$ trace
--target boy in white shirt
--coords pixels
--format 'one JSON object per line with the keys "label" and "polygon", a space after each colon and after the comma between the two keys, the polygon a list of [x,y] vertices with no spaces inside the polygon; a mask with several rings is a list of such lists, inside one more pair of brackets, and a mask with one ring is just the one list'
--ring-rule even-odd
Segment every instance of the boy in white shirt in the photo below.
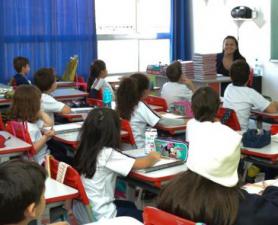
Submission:
{"label": "boy in white shirt", "polygon": [[57,100],[51,96],[51,93],[57,88],[56,79],[54,74],[54,70],[51,68],[40,68],[34,75],[34,84],[39,88],[42,93],[41,102],[41,109],[48,114],[53,121],[54,121],[54,113],[58,113],[67,114],[71,112],[71,108],[65,104]]}
{"label": "boy in white shirt", "polygon": [[274,101],[270,102],[263,97],[263,96],[253,89],[246,86],[249,80],[250,68],[248,64],[247,64],[245,60],[236,60],[232,65],[230,69],[230,76],[232,80],[232,84],[229,84],[224,93],[224,98],[223,107],[232,109],[236,112],[241,128],[241,130],[246,131],[248,127],[249,118],[251,113],[251,109],[262,111],[269,113],[274,113],[278,111],[278,103]]}
{"label": "boy in white shirt", "polygon": [[182,72],[182,67],[180,62],[179,61],[175,61],[167,67],[166,72],[166,74],[169,80],[169,82],[165,83],[162,88],[161,93],[161,97],[163,97],[167,102],[168,106],[174,102],[177,101],[184,100],[191,101],[191,99],[192,95],[196,88],[195,87],[191,80],[187,78],[186,77]]}

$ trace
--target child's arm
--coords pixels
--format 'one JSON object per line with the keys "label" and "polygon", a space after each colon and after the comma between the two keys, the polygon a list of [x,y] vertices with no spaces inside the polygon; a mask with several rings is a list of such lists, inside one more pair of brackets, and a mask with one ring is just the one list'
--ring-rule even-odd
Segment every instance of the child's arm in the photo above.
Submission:
{"label": "child's arm", "polygon": [[45,112],[41,111],[39,113],[39,119],[40,119],[44,122],[44,126],[47,127],[52,127],[54,124],[54,122]]}
{"label": "child's arm", "polygon": [[196,91],[196,88],[191,79],[189,79],[185,76],[183,75],[180,81],[181,83],[186,85],[193,93]]}
{"label": "child's arm", "polygon": [[160,160],[160,154],[157,152],[154,151],[150,152],[148,156],[142,158],[138,158],[136,159],[134,164],[132,168],[136,170],[141,169],[147,168],[153,166],[156,162]]}
{"label": "child's arm", "polygon": [[39,152],[49,139],[50,138],[55,134],[54,130],[48,130],[46,131],[45,131],[41,138],[38,141],[34,142],[33,143],[34,148],[36,152]]}
{"label": "child's arm", "polygon": [[71,113],[71,108],[67,105],[65,104],[61,111],[62,114],[67,114]]}
{"label": "child's arm", "polygon": [[264,111],[268,113],[276,113],[278,110],[278,102],[274,101],[272,101],[269,105]]}

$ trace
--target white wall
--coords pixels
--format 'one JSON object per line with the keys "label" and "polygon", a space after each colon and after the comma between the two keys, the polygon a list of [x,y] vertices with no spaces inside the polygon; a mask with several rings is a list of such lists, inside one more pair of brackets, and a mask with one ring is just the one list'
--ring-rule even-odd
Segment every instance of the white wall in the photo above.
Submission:
{"label": "white wall", "polygon": [[270,0],[192,0],[193,10],[194,47],[194,52],[199,52],[214,53],[222,51],[222,43],[225,36],[230,35],[238,36],[237,27],[231,16],[230,12],[233,7],[241,5],[249,6],[251,8],[255,8],[259,11],[258,18],[254,21],[246,21],[239,27],[239,47],[242,54],[247,60],[252,67],[254,63],[256,57],[262,62],[264,66],[263,89],[263,93],[270,96],[274,99],[278,100],[278,92],[277,88],[278,84],[278,63],[273,63],[269,61],[270,57]]}

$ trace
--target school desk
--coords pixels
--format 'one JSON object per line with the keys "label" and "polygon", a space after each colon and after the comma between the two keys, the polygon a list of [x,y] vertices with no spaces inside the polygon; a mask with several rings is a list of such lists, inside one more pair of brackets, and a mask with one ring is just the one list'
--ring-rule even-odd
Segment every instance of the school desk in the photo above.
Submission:
{"label": "school desk", "polygon": [[70,122],[74,122],[81,121],[85,120],[88,114],[93,108],[94,107],[86,107],[84,108],[73,108],[71,109],[71,113],[67,114],[60,114],[62,117],[66,119]]}
{"label": "school desk", "polygon": [[75,82],[69,81],[58,81],[57,83],[56,81],[57,87],[58,88],[75,88],[76,86]]}
{"label": "school desk", "polygon": [[45,187],[45,199],[47,204],[52,203],[60,202],[71,199],[77,198],[79,195],[78,190],[75,189],[59,182],[51,178],[47,178],[46,180]]}
{"label": "school desk", "polygon": [[251,113],[256,116],[258,117],[270,119],[278,119],[278,113],[269,113],[258,111],[252,110]]}
{"label": "school desk", "polygon": [[55,91],[51,93],[54,98],[60,101],[67,101],[82,100],[89,94],[86,92],[84,92],[77,89],[71,88],[58,88],[60,89],[56,89]]}
{"label": "school desk", "polygon": [[220,75],[222,74],[217,74],[216,78],[214,79],[192,79],[192,82],[198,87],[208,86],[212,88],[220,94],[221,92],[221,83],[227,83],[231,82],[231,78],[226,76]]}
{"label": "school desk", "polygon": [[117,217],[110,219],[103,219],[99,221],[93,223],[85,224],[88,225],[145,225],[132,217],[123,216],[121,217]]}
{"label": "school desk", "polygon": [[[69,145],[73,147],[75,150],[79,143],[79,131],[74,131],[72,132],[67,132],[59,134],[55,134],[53,138],[56,140]],[[121,137],[128,135],[128,132],[126,131],[121,131]]]}
{"label": "school desk", "polygon": [[253,156],[259,158],[265,159],[271,161],[273,164],[278,162],[278,142],[273,140],[272,140],[270,144],[261,148],[257,148],[241,147],[241,153],[248,156]]}
{"label": "school desk", "polygon": [[43,214],[41,219],[36,222],[40,225],[43,224],[49,224],[50,220],[50,209],[54,207],[60,206],[64,206],[63,205],[66,200],[70,200],[78,197],[79,195],[78,190],[75,189],[71,187],[61,183],[51,178],[47,178],[45,184],[45,194],[44,194],[46,202],[46,207]]}
{"label": "school desk", "polygon": [[10,104],[11,106],[11,99],[7,99],[3,97],[0,97],[0,106],[7,106],[7,108]]}
{"label": "school desk", "polygon": [[15,156],[21,155],[31,149],[32,145],[27,143],[20,139],[5,131],[0,131],[0,135],[4,136],[6,139],[5,145],[7,145],[3,148],[0,148],[0,162],[1,160],[1,159],[8,158]]}

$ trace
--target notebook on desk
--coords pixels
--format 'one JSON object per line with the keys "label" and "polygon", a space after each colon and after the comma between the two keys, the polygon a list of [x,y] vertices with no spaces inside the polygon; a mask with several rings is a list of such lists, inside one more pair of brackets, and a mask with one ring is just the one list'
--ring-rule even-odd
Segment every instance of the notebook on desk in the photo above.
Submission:
{"label": "notebook on desk", "polygon": [[[185,163],[185,161],[177,159],[172,158],[168,158],[164,157],[165,158],[162,158],[156,163],[151,167],[139,170],[138,171],[145,173],[151,172],[167,168],[176,166],[181,165]],[[128,150],[122,151],[122,153],[130,157],[134,158],[138,158],[145,157],[146,155],[144,149],[137,149],[133,150]]]}

